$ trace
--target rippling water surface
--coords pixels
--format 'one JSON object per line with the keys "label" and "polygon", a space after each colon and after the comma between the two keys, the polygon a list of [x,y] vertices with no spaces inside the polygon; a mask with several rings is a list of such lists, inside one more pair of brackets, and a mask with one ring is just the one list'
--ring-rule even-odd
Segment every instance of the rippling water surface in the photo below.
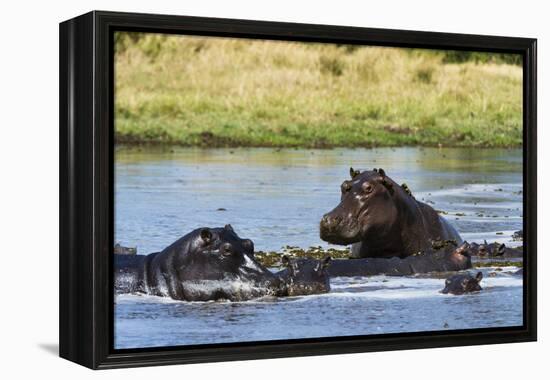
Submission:
{"label": "rippling water surface", "polygon": [[[412,148],[308,150],[281,149],[182,149],[167,151],[151,149],[140,150],[116,150],[115,240],[126,246],[138,246],[138,253],[143,254],[160,250],[191,230],[203,226],[222,226],[230,222],[239,235],[253,240],[257,250],[278,250],[283,246],[328,246],[318,237],[318,223],[322,215],[338,204],[340,183],[348,176],[350,166],[359,169],[383,168],[397,183],[407,183],[416,197],[447,213],[446,217],[467,241],[502,241],[512,246],[511,234],[522,228],[522,150],[444,149]],[[485,268],[484,292],[466,296],[452,296],[439,294],[443,279],[402,277],[339,278],[332,281],[333,289],[330,294],[295,298],[262,300],[240,303],[193,303],[130,295],[117,297],[115,309],[115,347],[125,348],[369,334],[522,325],[522,278],[512,274],[514,267],[499,273]]]}

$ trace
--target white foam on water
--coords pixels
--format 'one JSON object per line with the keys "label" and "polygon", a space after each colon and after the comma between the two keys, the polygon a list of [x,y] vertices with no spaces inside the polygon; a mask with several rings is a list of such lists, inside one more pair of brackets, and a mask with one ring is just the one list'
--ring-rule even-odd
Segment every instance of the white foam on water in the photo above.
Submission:
{"label": "white foam on water", "polygon": [[[445,278],[398,276],[391,276],[380,275],[369,277],[336,277],[331,279],[331,292],[321,294],[292,297],[285,297],[284,300],[294,302],[309,302],[323,298],[378,299],[386,299],[390,300],[449,296],[439,293],[444,287]],[[514,274],[520,267],[511,266],[502,268],[502,271],[495,271],[498,267],[473,268],[467,271],[473,275],[479,271],[483,272],[483,278],[481,283],[482,289],[523,287],[523,278]],[[226,280],[216,280],[190,281],[181,284],[192,291],[208,293],[220,289],[236,293],[253,294],[263,293],[264,289],[258,287],[249,282],[239,280],[230,279]],[[168,297],[161,297],[146,295],[125,294],[116,296],[115,303],[205,303],[201,302],[174,300]],[[280,302],[284,299],[271,296],[260,296],[249,300],[232,302],[232,303],[255,304],[264,304]],[[496,277],[491,277],[488,273],[496,273]]]}
{"label": "white foam on water", "polygon": [[[512,274],[520,268],[516,267],[506,267],[501,271],[495,272],[496,267],[488,267],[484,269],[483,274],[484,276],[481,282],[481,286],[484,288],[505,287],[523,287],[523,280],[522,276]],[[496,273],[496,277],[492,277],[487,274],[492,272]]]}
{"label": "white foam on water", "polygon": [[[337,277],[331,280],[331,293],[320,295],[314,297],[328,297],[378,299],[403,299],[448,296],[439,292],[444,288],[445,278],[429,278],[407,277],[381,276],[374,276],[372,277],[356,277],[352,278],[342,277]],[[489,267],[478,270],[474,269],[467,271],[473,275],[478,271],[484,272],[484,277],[481,283],[482,288],[509,287],[523,287],[523,278],[512,274],[520,268],[517,267],[505,267],[502,271],[498,271],[496,277],[490,277],[487,273],[494,272],[497,267]],[[314,296],[305,296],[304,301],[311,300]],[[363,291],[356,291],[356,289],[363,289]],[[346,293],[346,289],[351,290]]]}
{"label": "white foam on water", "polygon": [[133,294],[119,294],[115,296],[115,300],[114,298],[116,304],[124,304],[147,303],[156,304],[161,303],[178,303],[183,301],[175,300],[169,297],[163,297],[151,295]]}
{"label": "white foam on water", "polygon": [[440,279],[432,278],[425,278],[389,276],[375,276],[371,277],[354,277],[352,282],[346,281],[346,277],[337,277],[331,280],[331,288],[336,290],[337,289],[370,288],[368,287],[375,288],[383,287],[388,289],[415,288],[422,288],[426,286],[432,285],[436,282],[440,281]]}
{"label": "white foam on water", "polygon": [[226,292],[231,291],[229,292],[233,293],[261,291],[264,289],[254,285],[250,282],[236,279],[228,279],[226,280],[207,280],[185,281],[181,282],[184,289],[187,289],[193,292],[209,293],[214,292],[218,290],[223,290]]}
{"label": "white foam on water", "polygon": [[[244,258],[245,262],[244,267],[255,270],[259,272],[262,272],[262,268],[260,268],[258,264],[257,264],[246,254],[244,254]],[[246,272],[241,269],[241,273],[246,273]]]}
{"label": "white foam on water", "polygon": [[366,299],[401,299],[422,298],[433,297],[439,295],[439,291],[443,288],[439,284],[438,286],[434,286],[422,288],[413,288],[395,289],[389,288],[373,290],[374,291],[354,292],[348,292],[329,293],[324,296],[339,298],[351,298],[355,299],[359,298]]}

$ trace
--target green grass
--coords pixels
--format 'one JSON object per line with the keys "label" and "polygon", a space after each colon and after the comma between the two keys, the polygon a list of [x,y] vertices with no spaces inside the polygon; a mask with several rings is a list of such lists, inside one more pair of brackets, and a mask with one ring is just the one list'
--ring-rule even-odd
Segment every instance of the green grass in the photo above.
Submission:
{"label": "green grass", "polygon": [[115,87],[116,109],[115,124],[117,144],[174,144],[188,146],[280,146],[303,147],[424,145],[502,147],[522,146],[522,70],[511,57],[477,54],[468,56],[412,49],[349,46],[144,34],[126,33],[116,35]]}

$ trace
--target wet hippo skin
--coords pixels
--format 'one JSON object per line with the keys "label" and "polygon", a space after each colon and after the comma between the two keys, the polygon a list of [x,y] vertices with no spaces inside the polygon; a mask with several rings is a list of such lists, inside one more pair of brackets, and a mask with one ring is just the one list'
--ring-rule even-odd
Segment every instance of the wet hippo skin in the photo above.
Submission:
{"label": "wet hippo skin", "polygon": [[474,243],[470,243],[470,252],[472,256],[487,257],[512,258],[523,258],[523,247],[513,248],[508,247],[503,243],[499,243],[495,242],[491,243],[487,243],[485,240],[483,244]]}
{"label": "wet hippo skin", "polygon": [[435,253],[423,254],[401,258],[397,257],[387,258],[372,258],[333,260],[332,261],[328,270],[330,277],[348,276],[369,276],[385,274],[386,275],[410,275],[422,273],[458,271],[468,269],[472,267],[471,259],[468,252],[468,244],[464,243],[459,247],[452,251],[441,250]]}
{"label": "wet hippo skin", "polygon": [[335,244],[346,245],[351,244],[351,256],[355,258],[373,258],[406,257],[422,252],[427,253],[432,251],[432,241],[454,241],[457,245],[463,242],[457,231],[429,205],[416,200],[407,185],[399,185],[386,175],[383,169],[359,172],[350,167],[351,179],[343,182],[341,186],[341,202],[331,211],[323,216],[320,223],[320,236],[322,240]]}
{"label": "wet hippo skin", "polygon": [[268,295],[280,295],[281,289],[280,279],[255,260],[253,256],[254,246],[252,240],[240,238],[229,224],[222,228],[199,228],[182,237],[160,252],[153,253],[146,256],[138,255],[115,255],[115,292],[120,293],[143,293],[157,296],[170,297],[177,300],[198,301],[221,300],[241,301]]}
{"label": "wet hippo skin", "polygon": [[473,292],[481,291],[482,289],[479,284],[483,277],[482,272],[478,272],[475,277],[469,273],[453,275],[445,280],[445,287],[440,293],[447,294],[460,295]]}
{"label": "wet hippo skin", "polygon": [[139,293],[172,298],[177,300],[194,301],[226,300],[233,301],[243,301],[265,296],[281,297],[313,294],[329,292],[330,286],[326,269],[331,259],[305,261],[290,259],[286,256],[281,260],[286,268],[278,273],[273,273],[259,263],[254,257],[254,243],[248,239],[241,239],[229,224],[222,228],[199,228],[184,236],[162,251],[146,255],[130,255],[114,254],[115,278],[115,290],[116,294],[131,293]]}
{"label": "wet hippo skin", "polygon": [[330,282],[328,269],[333,261],[329,256],[321,260],[302,258],[290,258],[285,255],[282,258],[282,265],[286,268],[277,273],[286,288],[286,294],[290,296],[295,296],[317,294],[326,293],[330,291]]}

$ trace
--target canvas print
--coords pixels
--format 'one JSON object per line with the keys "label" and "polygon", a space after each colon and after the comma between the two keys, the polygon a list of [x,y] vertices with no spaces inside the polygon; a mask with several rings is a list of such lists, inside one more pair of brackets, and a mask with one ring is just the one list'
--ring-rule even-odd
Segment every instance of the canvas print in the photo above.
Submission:
{"label": "canvas print", "polygon": [[114,349],[149,348],[493,328],[523,325],[523,296],[522,59],[521,55],[477,52],[125,32],[114,33],[114,218],[113,274]]}

